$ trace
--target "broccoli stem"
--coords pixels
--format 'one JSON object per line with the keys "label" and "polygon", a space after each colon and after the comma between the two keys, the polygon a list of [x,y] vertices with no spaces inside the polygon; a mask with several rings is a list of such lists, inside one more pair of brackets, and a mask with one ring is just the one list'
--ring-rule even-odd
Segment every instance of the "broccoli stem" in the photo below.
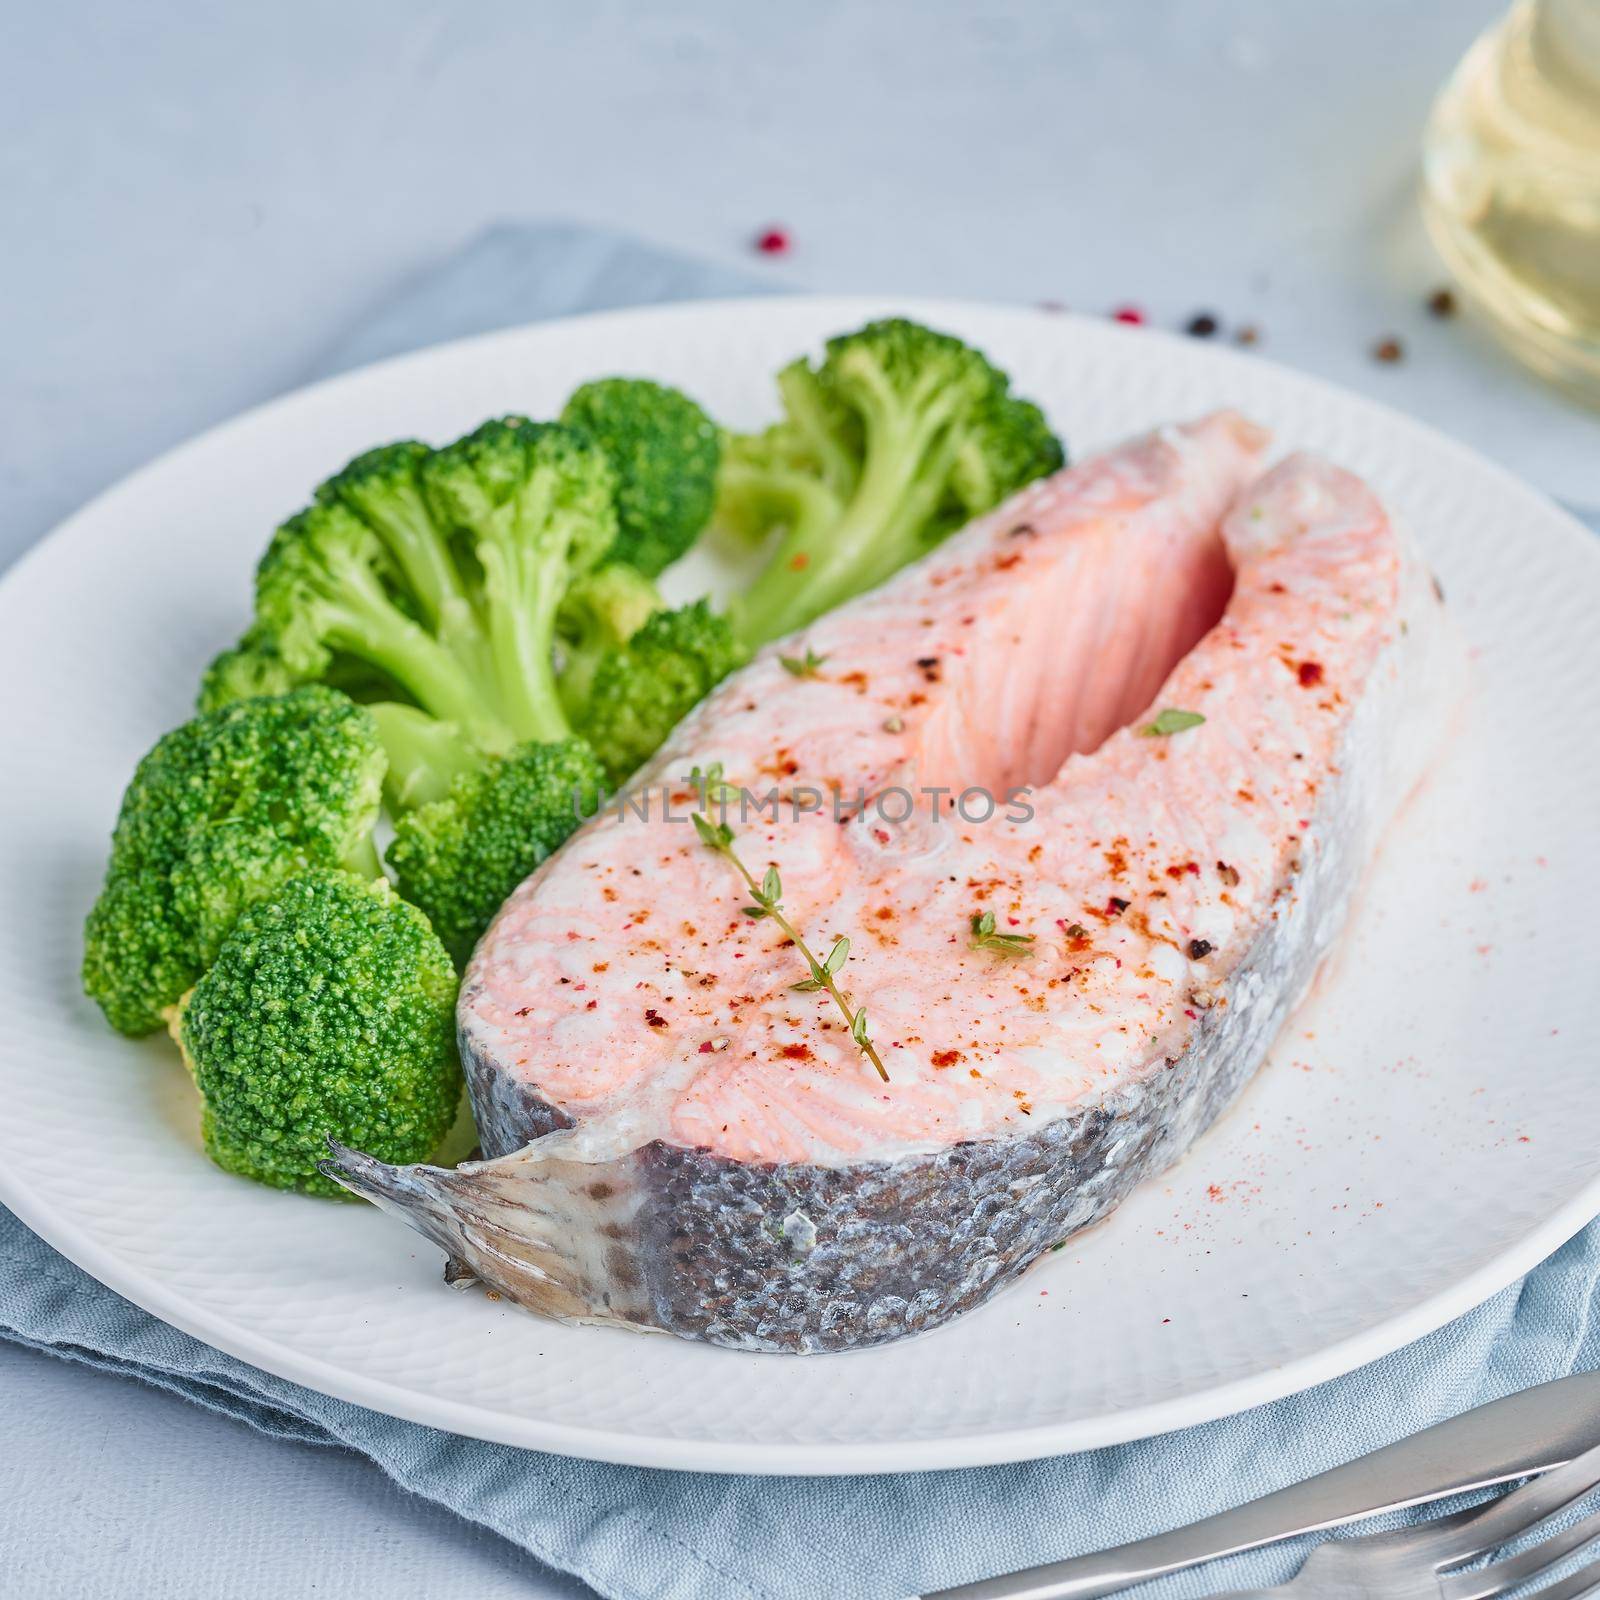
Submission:
{"label": "broccoli stem", "polygon": [[489,646],[502,714],[517,741],[555,742],[570,737],[572,731],[562,710],[554,658],[556,615],[569,578],[568,564],[572,539],[564,512],[550,509],[547,493],[534,493],[521,513],[536,525],[547,524],[531,552],[522,548],[517,538],[487,539],[480,544],[479,554],[485,577]]}
{"label": "broccoli stem", "polygon": [[384,786],[386,799],[394,810],[405,812],[447,796],[456,778],[479,767],[484,756],[466,740],[453,725],[440,722],[418,708],[395,702],[374,702],[367,707],[377,723],[380,741],[389,760]]}
{"label": "broccoli stem", "polygon": [[380,523],[391,552],[435,631],[447,642],[465,646],[480,632],[470,597],[464,591],[459,574],[440,533],[424,510],[419,505],[407,508],[407,514],[385,516]]}
{"label": "broccoli stem", "polygon": [[500,729],[482,688],[463,668],[458,660],[423,628],[397,611],[368,570],[356,562],[344,563],[341,573],[344,585],[326,642],[383,670],[441,721],[456,723],[471,736],[493,743]]}
{"label": "broccoli stem", "polygon": [[920,553],[916,532],[926,514],[928,491],[920,486],[942,484],[941,458],[953,445],[947,408],[935,405],[910,419],[886,407],[874,407],[864,468],[844,513],[834,521],[831,497],[801,474],[792,475],[795,513],[769,562],[732,610],[739,638],[753,647],[794,631],[853,595],[878,584]]}
{"label": "broccoli stem", "polygon": [[370,883],[385,875],[371,832],[367,831],[352,843],[341,864],[349,871]]}

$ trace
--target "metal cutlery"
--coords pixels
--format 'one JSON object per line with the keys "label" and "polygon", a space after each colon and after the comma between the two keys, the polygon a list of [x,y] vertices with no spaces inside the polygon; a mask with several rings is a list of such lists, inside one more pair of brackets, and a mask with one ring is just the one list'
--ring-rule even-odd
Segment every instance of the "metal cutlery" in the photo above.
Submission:
{"label": "metal cutlery", "polygon": [[[1275,1587],[1229,1591],[1216,1600],[1357,1600],[1376,1595],[1388,1600],[1493,1600],[1538,1578],[1600,1536],[1600,1512],[1594,1512],[1537,1543],[1480,1569],[1453,1571],[1523,1536],[1542,1522],[1569,1509],[1600,1485],[1599,1447],[1483,1506],[1435,1521],[1363,1538],[1330,1541],[1313,1550],[1294,1579]],[[1566,1600],[1600,1586],[1600,1562],[1592,1562],[1530,1599]]]}
{"label": "metal cutlery", "polygon": [[[1187,1526],[1088,1555],[930,1593],[923,1600],[1091,1600],[1158,1576],[1306,1533],[1324,1530],[1369,1516],[1548,1471],[1600,1445],[1600,1373],[1584,1373],[1546,1383],[1490,1403],[1311,1478]],[[1429,1525],[1436,1534],[1445,1532],[1448,1519]]]}

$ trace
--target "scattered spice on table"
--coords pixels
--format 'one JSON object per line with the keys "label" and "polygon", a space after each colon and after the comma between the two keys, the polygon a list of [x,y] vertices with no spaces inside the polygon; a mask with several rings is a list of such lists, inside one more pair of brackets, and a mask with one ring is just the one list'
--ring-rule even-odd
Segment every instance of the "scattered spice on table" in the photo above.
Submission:
{"label": "scattered spice on table", "polygon": [[1375,343],[1372,349],[1372,355],[1375,360],[1384,364],[1399,364],[1404,358],[1404,349],[1400,339],[1389,335]]}
{"label": "scattered spice on table", "polygon": [[1146,319],[1144,311],[1137,306],[1130,304],[1124,304],[1116,308],[1112,314],[1113,321],[1134,326],[1144,325]]}
{"label": "scattered spice on table", "polygon": [[772,226],[760,232],[754,240],[755,249],[760,253],[768,255],[784,255],[791,249],[792,240],[788,230],[780,226]]}
{"label": "scattered spice on table", "polygon": [[1237,330],[1234,336],[1236,344],[1247,347],[1253,346],[1260,342],[1261,336],[1260,331],[1254,324],[1247,324]]}
{"label": "scattered spice on table", "polygon": [[1431,293],[1427,301],[1427,308],[1434,317],[1441,319],[1447,319],[1454,316],[1457,308],[1454,293],[1447,287],[1441,287]]}
{"label": "scattered spice on table", "polygon": [[1216,334],[1220,326],[1218,318],[1212,313],[1202,311],[1194,314],[1185,325],[1185,332],[1190,336],[1200,338],[1208,338]]}

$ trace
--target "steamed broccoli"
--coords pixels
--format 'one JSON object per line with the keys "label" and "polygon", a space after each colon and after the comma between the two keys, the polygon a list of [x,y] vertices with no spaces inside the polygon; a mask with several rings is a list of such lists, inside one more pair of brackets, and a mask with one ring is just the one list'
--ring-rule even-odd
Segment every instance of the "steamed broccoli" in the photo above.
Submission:
{"label": "steamed broccoli", "polygon": [[[571,733],[560,703],[553,658],[557,610],[571,582],[600,563],[616,538],[615,477],[604,451],[572,430],[511,417],[493,420],[443,450],[403,441],[365,454],[319,487],[310,506],[278,529],[257,571],[255,620],[241,645],[212,665],[202,697],[208,704],[281,683],[314,680],[344,683],[363,700],[395,709],[380,713],[380,724],[415,734],[392,749],[391,795],[442,793],[456,771],[529,740],[561,740]],[[446,763],[440,771],[415,765],[425,757]]]}
{"label": "steamed broccoli", "polygon": [[298,686],[299,681],[283,661],[266,631],[253,625],[236,645],[224,651],[213,660],[205,672],[196,707],[202,712],[217,710],[235,702],[259,696],[283,694]]}
{"label": "steamed broccoli", "polygon": [[608,653],[623,646],[665,604],[653,581],[628,564],[612,560],[580,580],[568,591],[557,619],[561,658],[559,687],[563,705],[574,726],[579,726],[591,695],[594,676],[601,661]]}
{"label": "steamed broccoli", "polygon": [[595,670],[591,694],[582,719],[583,730],[614,784],[624,781],[660,746],[675,725],[744,657],[728,623],[703,600],[654,615],[622,646],[605,655]]}
{"label": "steamed broccoli", "polygon": [[387,857],[403,896],[424,911],[456,961],[464,965],[480,935],[511,892],[594,808],[603,773],[588,745],[576,739],[554,744],[530,744],[458,776],[446,796],[401,815]]}
{"label": "steamed broccoli", "polygon": [[606,452],[616,473],[618,533],[611,555],[653,578],[690,548],[709,521],[714,501],[721,446],[718,430],[701,408],[681,392],[648,380],[615,377],[588,383],[571,394],[561,420],[589,436]]}
{"label": "steamed broccoli", "polygon": [[296,875],[243,913],[211,964],[172,1016],[170,1024],[203,1099],[202,1128],[206,1150],[221,1168],[273,1186],[335,1196],[345,1192],[316,1169],[331,1136],[397,1164],[427,1159],[454,1122],[462,1082],[453,1038],[457,979],[448,955],[421,913],[399,899],[383,879],[367,880],[334,869]]}
{"label": "steamed broccoli", "polygon": [[87,920],[82,975],[85,988],[118,1030],[136,1036],[159,1028],[164,1013],[201,974],[244,908],[306,868],[343,865],[374,873],[378,864],[371,836],[379,805],[384,759],[373,718],[338,692],[313,685],[281,696],[249,699],[199,717],[164,736],[140,763],[123,798],[104,887]]}
{"label": "steamed broccoli", "polygon": [[956,338],[902,319],[890,319],[829,340],[821,363],[794,362],[778,376],[785,419],[763,433],[727,440],[719,482],[717,515],[724,527],[755,540],[779,530],[776,546],[758,578],[733,605],[734,631],[750,647],[781,636],[883,580],[1028,482],[1060,467],[1065,455],[1036,405],[1009,394],[1009,379],[976,350]]}

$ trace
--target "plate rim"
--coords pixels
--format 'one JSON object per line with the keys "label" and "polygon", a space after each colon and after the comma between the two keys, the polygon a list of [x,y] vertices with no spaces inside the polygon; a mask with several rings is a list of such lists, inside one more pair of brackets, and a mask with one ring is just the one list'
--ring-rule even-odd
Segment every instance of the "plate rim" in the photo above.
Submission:
{"label": "plate rim", "polygon": [[[487,1441],[619,1464],[725,1473],[817,1475],[956,1469],[1067,1454],[1154,1436],[1241,1412],[1341,1376],[1438,1329],[1518,1280],[1600,1214],[1600,1170],[1568,1200],[1488,1260],[1429,1297],[1340,1340],[1285,1363],[1188,1394],[1090,1416],[926,1438],[818,1443],[692,1439],[510,1415],[471,1401],[449,1399],[312,1356],[193,1303],[159,1277],[123,1259],[72,1220],[63,1218],[0,1165],[0,1199],[30,1229],[105,1286],[183,1332],[275,1376],[383,1414]],[[0,577],[0,598],[30,577],[37,563],[148,478],[177,468],[185,456],[224,445],[229,435],[338,389],[556,329],[629,322],[710,319],[800,308],[847,325],[854,319],[898,313],[934,322],[974,315],[1094,330],[1096,337],[1164,342],[1194,354],[1192,341],[1161,329],[1118,328],[1092,317],[990,301],[914,295],[761,294],[610,309],[519,324],[422,347],[337,373],[278,394],[191,435],[101,490],[40,537]],[[1543,524],[1585,560],[1600,562],[1600,541],[1560,504],[1498,462],[1433,426],[1376,399],[1254,353],[1207,347],[1204,355],[1221,367],[1267,367],[1279,378],[1413,437],[1536,506]]]}

